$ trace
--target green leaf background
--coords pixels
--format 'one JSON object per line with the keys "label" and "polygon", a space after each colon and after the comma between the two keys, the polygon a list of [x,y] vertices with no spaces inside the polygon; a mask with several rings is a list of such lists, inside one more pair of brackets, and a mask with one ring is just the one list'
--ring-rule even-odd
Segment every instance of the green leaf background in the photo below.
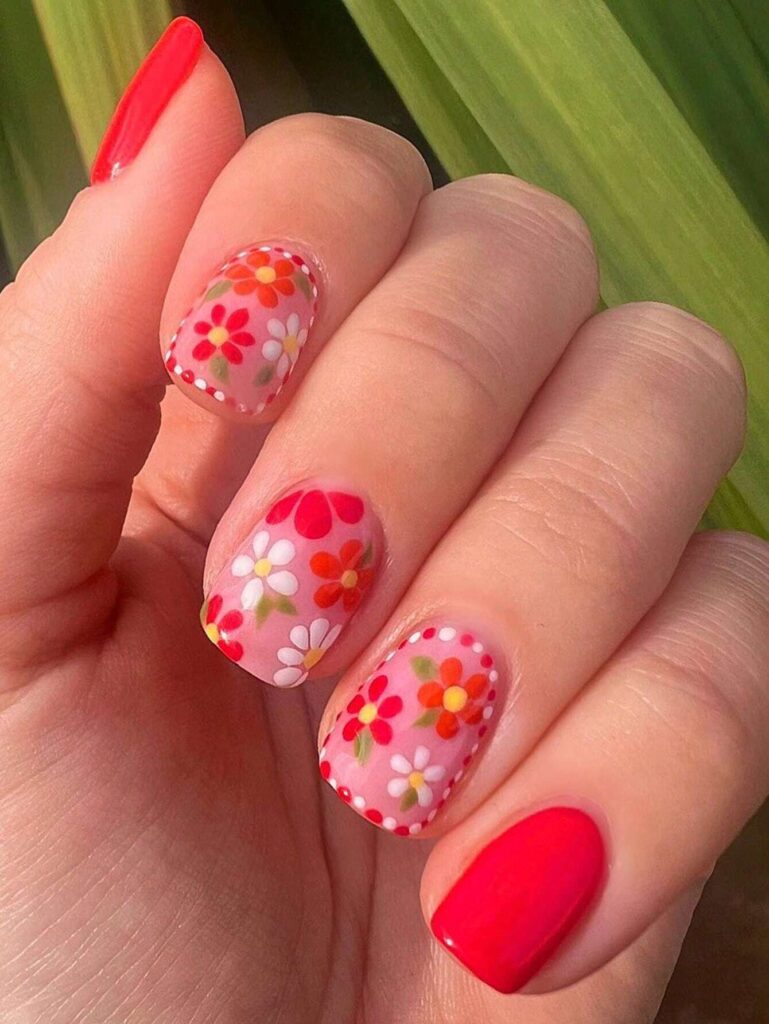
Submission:
{"label": "green leaf background", "polygon": [[699,4],[696,0],[574,0],[457,0],[436,6],[435,0],[344,0],[356,22],[452,177],[487,171],[511,171],[561,195],[577,207],[591,227],[600,257],[603,300],[608,304],[651,298],[683,307],[712,323],[737,347],[745,366],[750,390],[748,436],[745,453],[715,496],[706,520],[710,525],[741,527],[766,536],[769,531],[769,365],[766,336],[769,325],[769,210],[767,130],[769,126],[769,17],[751,0]]}
{"label": "green leaf background", "polygon": [[0,11],[0,232],[10,264],[16,268],[40,240],[50,234],[61,220],[75,192],[87,184],[87,170],[116,103],[141,60],[172,16],[168,0],[7,0],[1,0]]}

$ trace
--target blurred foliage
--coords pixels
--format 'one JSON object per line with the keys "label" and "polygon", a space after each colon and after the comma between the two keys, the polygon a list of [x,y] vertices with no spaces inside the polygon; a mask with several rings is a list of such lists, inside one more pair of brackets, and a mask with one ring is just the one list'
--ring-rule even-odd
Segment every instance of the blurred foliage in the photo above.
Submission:
{"label": "blurred foliage", "polygon": [[767,191],[769,108],[767,77],[769,14],[758,15],[750,0],[705,4],[695,0],[583,0],[565,5],[561,0],[455,0],[436,11],[436,0],[344,0],[360,28],[452,177],[505,168],[567,198],[586,217],[596,241],[601,265],[603,299],[608,305],[641,299],[665,301],[690,310],[717,327],[735,344],[745,364],[751,394],[747,449],[710,506],[708,522],[769,535],[769,361],[765,336],[769,320],[769,195]]}
{"label": "blurred foliage", "polygon": [[0,229],[10,262],[16,267],[39,240],[49,235],[61,219],[74,192],[85,184],[86,178],[67,113],[31,3],[17,0],[1,0],[0,5],[0,44],[3,56],[0,62]]}
{"label": "blurred foliage", "polygon": [[60,222],[74,193],[88,182],[86,170],[117,100],[145,53],[171,18],[169,3],[161,0],[0,0],[0,227],[7,257],[14,268]]}

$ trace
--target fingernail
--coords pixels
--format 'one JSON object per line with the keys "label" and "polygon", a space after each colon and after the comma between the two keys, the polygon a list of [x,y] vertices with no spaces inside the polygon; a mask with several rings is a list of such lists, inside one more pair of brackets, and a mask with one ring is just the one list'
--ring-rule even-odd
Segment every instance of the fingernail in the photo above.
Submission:
{"label": "fingernail", "polygon": [[260,415],[277,396],[292,373],[315,319],[318,296],[317,276],[309,260],[291,247],[263,243],[239,252],[218,269],[171,339],[165,358],[166,368],[179,381],[206,393],[216,400],[246,416]]}
{"label": "fingernail", "polygon": [[318,665],[367,596],[373,584],[382,549],[382,529],[376,516],[364,498],[338,486],[310,481],[285,494],[269,510],[217,578],[201,610],[201,622],[208,637],[226,656],[257,677],[280,688],[299,686]]}
{"label": "fingernail", "polygon": [[500,675],[492,653],[475,634],[448,626],[430,626],[410,634],[359,688],[338,717],[320,752],[320,772],[340,798],[371,822],[398,835],[416,835],[431,823],[459,783],[488,733],[500,692]]}
{"label": "fingernail", "polygon": [[102,141],[92,167],[91,185],[113,179],[135,159],[168,103],[195,67],[203,44],[203,37],[199,26],[189,18],[179,17],[171,23],[142,63],[120,100]]}
{"label": "fingernail", "polygon": [[605,853],[601,833],[590,816],[572,807],[551,807],[519,821],[484,848],[450,890],[431,920],[433,934],[460,962],[482,981],[505,994],[519,990],[543,967],[590,907],[605,874]]}

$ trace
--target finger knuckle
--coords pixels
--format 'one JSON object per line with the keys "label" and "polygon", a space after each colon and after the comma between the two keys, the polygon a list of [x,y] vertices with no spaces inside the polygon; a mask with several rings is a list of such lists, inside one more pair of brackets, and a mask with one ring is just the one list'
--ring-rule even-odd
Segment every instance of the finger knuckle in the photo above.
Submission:
{"label": "finger knuckle", "polygon": [[[769,638],[769,543],[761,537],[746,532],[734,530],[709,530],[696,534],[687,553],[690,559],[702,564],[710,575],[717,575],[723,597],[744,606],[749,612],[751,618],[755,617],[760,625],[766,625],[759,635]],[[739,623],[745,623],[745,611],[740,608]],[[769,662],[769,640],[767,638],[767,659]]]}
{"label": "finger knuckle", "polygon": [[689,636],[682,633],[668,636],[669,648],[658,647],[639,653],[626,687],[655,719],[655,727],[662,727],[670,745],[682,758],[713,779],[720,777],[731,788],[743,774],[745,764],[756,751],[756,730],[749,711],[733,688],[724,685],[723,676],[707,647],[691,645]]}
{"label": "finger knuckle", "polygon": [[699,387],[708,388],[721,395],[725,390],[732,401],[736,395],[744,405],[746,392],[744,369],[734,347],[714,328],[698,317],[682,309],[660,302],[638,302],[619,306],[600,315],[614,326],[624,330],[659,361],[661,372],[668,372],[671,366],[683,372],[689,380],[693,377]]}
{"label": "finger knuckle", "polygon": [[381,187],[402,192],[405,187],[421,193],[431,188],[430,175],[424,160],[415,146],[402,136],[383,127],[360,119],[313,113],[302,113],[271,123],[255,133],[262,139],[266,136],[274,137],[286,159],[301,163],[308,152],[322,156],[332,167],[338,167],[348,175],[357,175],[371,190]]}
{"label": "finger knuckle", "polygon": [[769,714],[769,544],[755,536],[734,531],[709,531],[698,534],[687,547],[676,594],[655,616],[639,647],[638,664],[644,675],[643,688],[654,707],[665,709],[665,720],[683,723],[689,740],[695,737],[697,757],[706,757],[709,767],[722,772],[743,771],[746,763],[765,773],[768,768],[762,755]]}
{"label": "finger knuckle", "polygon": [[631,595],[649,560],[651,542],[647,531],[639,528],[643,512],[634,496],[638,489],[636,481],[630,479],[631,470],[576,442],[550,445],[540,455],[532,454],[493,495],[491,513],[495,520],[513,531],[517,540],[536,550],[545,565],[550,566],[560,579],[567,579],[594,594],[611,594],[616,601]]}
{"label": "finger knuckle", "polygon": [[561,198],[511,175],[491,173],[461,179],[440,189],[457,207],[466,209],[468,219],[483,218],[485,230],[500,236],[513,236],[520,241],[538,248],[546,247],[552,254],[584,266],[587,272],[597,280],[597,269],[595,249],[590,231],[584,219],[573,206]]}
{"label": "finger knuckle", "polygon": [[698,441],[712,440],[724,472],[738,455],[744,441],[746,422],[746,392],[744,375],[740,361],[733,347],[711,326],[686,311],[662,303],[639,302],[618,306],[595,315],[586,327],[593,344],[603,349],[615,360],[620,353],[633,373],[634,386],[640,399],[659,408],[677,410],[677,421],[699,426]]}

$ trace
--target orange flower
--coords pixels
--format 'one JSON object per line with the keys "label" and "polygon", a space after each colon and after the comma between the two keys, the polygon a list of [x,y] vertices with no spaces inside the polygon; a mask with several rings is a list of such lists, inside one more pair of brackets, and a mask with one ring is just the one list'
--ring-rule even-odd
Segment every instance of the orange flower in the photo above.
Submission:
{"label": "orange flower", "polygon": [[439,679],[426,682],[421,686],[417,694],[420,704],[435,716],[429,715],[429,724],[435,723],[436,732],[444,739],[451,739],[456,735],[460,727],[460,722],[470,725],[477,725],[482,719],[482,706],[477,701],[483,694],[488,684],[487,676],[482,673],[475,674],[462,683],[462,662],[457,657],[449,657],[442,662],[438,670]]}
{"label": "orange flower", "polygon": [[310,560],[310,566],[314,574],[329,581],[318,588],[314,595],[315,603],[322,608],[332,607],[341,597],[343,609],[347,612],[351,612],[360,604],[363,594],[370,584],[373,577],[373,570],[364,566],[370,556],[359,540],[350,540],[342,545],[338,557],[324,551],[316,553]]}
{"label": "orange flower", "polygon": [[244,295],[256,292],[257,299],[264,307],[273,308],[278,305],[278,293],[287,296],[293,295],[295,286],[291,278],[297,268],[290,260],[283,258],[276,259],[272,264],[269,252],[255,251],[247,255],[244,262],[240,262],[225,270],[225,276],[234,282],[233,289],[236,294]]}

